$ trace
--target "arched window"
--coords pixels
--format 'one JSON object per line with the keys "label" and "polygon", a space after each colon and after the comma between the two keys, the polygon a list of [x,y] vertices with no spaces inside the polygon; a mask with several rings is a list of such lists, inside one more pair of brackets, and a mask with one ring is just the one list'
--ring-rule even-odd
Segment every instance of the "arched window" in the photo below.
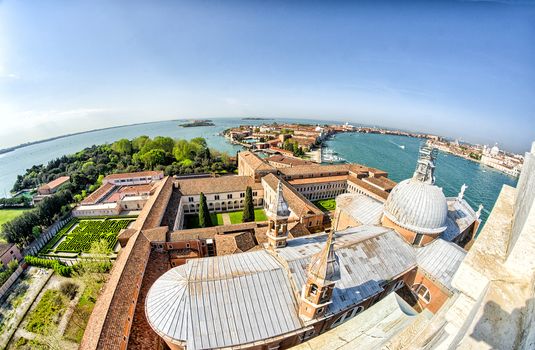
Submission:
{"label": "arched window", "polygon": [[419,297],[420,298],[424,300],[424,302],[429,303],[431,300],[431,295],[428,288],[423,284],[416,284],[413,288],[413,289],[417,294]]}

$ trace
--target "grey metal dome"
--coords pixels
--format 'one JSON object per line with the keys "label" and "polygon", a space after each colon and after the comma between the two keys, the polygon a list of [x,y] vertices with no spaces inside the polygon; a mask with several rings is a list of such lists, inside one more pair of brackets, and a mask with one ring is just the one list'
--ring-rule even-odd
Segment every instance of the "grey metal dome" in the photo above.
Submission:
{"label": "grey metal dome", "polygon": [[428,234],[438,234],[442,232],[446,229],[446,223],[448,208],[446,198],[441,189],[433,184],[420,181],[414,178],[410,178],[401,182],[394,187],[384,205],[384,215],[399,226],[417,233]]}

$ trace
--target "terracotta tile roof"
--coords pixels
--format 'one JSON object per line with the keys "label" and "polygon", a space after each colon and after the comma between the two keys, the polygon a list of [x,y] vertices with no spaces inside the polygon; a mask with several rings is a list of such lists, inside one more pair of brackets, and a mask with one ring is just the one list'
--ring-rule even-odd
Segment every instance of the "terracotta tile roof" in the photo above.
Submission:
{"label": "terracotta tile roof", "polygon": [[150,242],[165,242],[166,240],[166,235],[168,231],[168,227],[166,226],[162,226],[160,227],[144,230],[143,229],[143,233]]}
{"label": "terracotta tile roof", "polygon": [[197,195],[202,192],[205,194],[232,192],[240,192],[245,191],[247,186],[249,186],[254,190],[261,190],[262,188],[261,183],[255,183],[254,178],[247,176],[230,175],[230,176],[215,177],[191,179],[176,180],[180,187],[180,191],[184,196],[191,195]]}
{"label": "terracotta tile roof", "polygon": [[267,222],[251,222],[247,223],[217,226],[205,228],[188,229],[182,230],[174,231],[170,233],[170,242],[177,241],[195,239],[201,239],[214,238],[215,235],[222,235],[234,233],[240,233],[246,231],[251,231],[255,230],[260,227],[267,227]]}
{"label": "terracotta tile roof", "polygon": [[293,152],[277,147],[271,147],[270,149],[274,151],[279,152],[283,154],[287,154],[288,155],[293,156]]}
{"label": "terracotta tile roof", "polygon": [[104,180],[124,179],[133,178],[144,177],[163,176],[163,171],[141,171],[141,172],[119,173],[111,174],[105,177]]}
{"label": "terracotta tile roof", "polygon": [[[283,195],[291,210],[299,217],[304,217],[308,215],[323,215],[323,212],[301,194],[294,189],[290,184],[283,179],[281,179],[283,192]],[[262,178],[262,181],[265,181],[267,185],[276,191],[278,184],[279,178],[272,174],[268,174]]]}
{"label": "terracotta tile roof", "polygon": [[348,175],[341,175],[339,176],[330,176],[320,177],[308,178],[289,180],[288,182],[293,185],[300,185],[304,184],[321,183],[331,182],[342,181],[347,181],[348,177]]}
{"label": "terracotta tile roof", "polygon": [[118,238],[118,240],[123,248],[125,247],[128,241],[133,235],[137,233],[137,231],[136,229],[126,228],[128,229],[124,229],[119,233]]}
{"label": "terracotta tile roof", "polygon": [[381,200],[384,202],[388,197],[389,193],[385,191],[381,190],[374,186],[364,181],[353,176],[349,176],[348,181],[366,190],[377,197],[375,198]]}
{"label": "terracotta tile roof", "polygon": [[296,238],[307,235],[310,235],[311,233],[305,225],[299,222],[294,222],[296,223],[290,224],[288,226],[289,234],[290,238]]}
{"label": "terracotta tile roof", "polygon": [[292,166],[296,166],[311,165],[320,166],[319,164],[301,159],[298,158],[281,155],[274,155],[264,159],[266,160],[264,161],[279,163]]}
{"label": "terracotta tile roof", "polygon": [[234,234],[216,235],[214,236],[216,249],[216,255],[229,255],[243,252],[251,250],[255,247],[255,243],[252,234],[249,232],[243,232],[241,233]]}
{"label": "terracotta tile roof", "polygon": [[362,180],[371,184],[379,187],[386,191],[393,189],[397,183],[394,181],[386,177],[367,177],[362,179]]}
{"label": "terracotta tile roof", "polygon": [[70,180],[70,176],[61,176],[51,181],[46,184],[42,185],[39,189],[48,189],[52,190],[60,186]]}
{"label": "terracotta tile roof", "polygon": [[135,185],[121,186],[118,190],[119,193],[131,194],[133,193],[137,194],[142,193],[150,193],[154,186],[154,184],[143,184],[139,185]]}
{"label": "terracotta tile roof", "polygon": [[349,164],[336,164],[332,165],[322,165],[319,167],[315,165],[302,166],[298,167],[282,168],[278,170],[284,175],[293,177],[302,175],[303,176],[322,176],[319,174],[340,175],[347,175],[349,171]]}
{"label": "terracotta tile roof", "polygon": [[150,253],[150,242],[144,234],[140,234],[141,230],[146,230],[158,227],[172,191],[172,180],[168,177],[161,182],[153,195],[149,199],[131,228],[137,230],[129,239],[125,247],[121,249],[111,271],[109,279],[97,301],[94,309],[91,315],[79,349],[116,349],[126,342],[123,338],[125,331],[129,332],[130,323],[128,321],[129,313],[136,307],[138,291],[135,287],[136,283],[141,283]]}
{"label": "terracotta tile roof", "polygon": [[253,152],[247,151],[243,151],[238,154],[238,157],[246,161],[249,166],[254,170],[273,170],[274,168],[270,165],[268,164],[255,154]]}
{"label": "terracotta tile roof", "polygon": [[89,205],[98,203],[116,187],[114,184],[110,183],[105,183],[96,190],[93,192],[80,203],[84,205]]}

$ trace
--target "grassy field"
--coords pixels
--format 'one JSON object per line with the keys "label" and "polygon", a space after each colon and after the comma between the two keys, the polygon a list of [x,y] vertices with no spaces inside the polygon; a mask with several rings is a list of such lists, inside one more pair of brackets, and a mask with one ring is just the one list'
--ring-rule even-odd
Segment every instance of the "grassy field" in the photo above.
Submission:
{"label": "grassy field", "polygon": [[315,205],[321,210],[325,212],[330,211],[334,211],[336,208],[336,204],[335,199],[324,199],[322,200],[314,201],[313,204]]}
{"label": "grassy field", "polygon": [[6,222],[7,222],[19,216],[26,211],[30,209],[26,208],[23,208],[25,209],[0,209],[0,226]]}
{"label": "grassy field", "polygon": [[[184,227],[188,229],[199,228],[198,215],[186,215],[185,220]],[[242,223],[243,214],[243,210],[225,213],[229,215],[229,217],[232,224],[237,224]],[[255,222],[268,221],[267,216],[262,208],[258,208],[254,210],[255,214]],[[210,214],[213,224],[219,226],[224,224],[223,217],[223,213],[212,213]]]}
{"label": "grassy field", "polygon": [[57,326],[57,324],[61,318],[61,316],[66,309],[68,304],[67,298],[58,290],[53,290],[51,289],[46,291],[36,307],[27,317],[28,322],[25,328],[31,332],[43,335],[49,335]]}

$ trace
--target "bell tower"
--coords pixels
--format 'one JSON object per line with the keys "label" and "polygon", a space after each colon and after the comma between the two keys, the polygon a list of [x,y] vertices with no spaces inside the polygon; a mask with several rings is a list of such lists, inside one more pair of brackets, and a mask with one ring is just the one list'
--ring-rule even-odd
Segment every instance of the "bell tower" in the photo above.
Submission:
{"label": "bell tower", "polygon": [[303,287],[301,295],[299,310],[299,316],[306,321],[319,318],[323,316],[332,300],[332,296],[336,280],[340,280],[340,272],[338,260],[334,251],[334,240],[333,233],[330,231],[325,245],[321,251],[312,257],[307,271],[308,277],[306,283]]}
{"label": "bell tower", "polygon": [[288,206],[283,196],[281,182],[279,179],[275,200],[269,205],[268,210],[269,227],[267,233],[268,243],[270,248],[280,248],[286,246],[288,235],[288,220],[290,213]]}

